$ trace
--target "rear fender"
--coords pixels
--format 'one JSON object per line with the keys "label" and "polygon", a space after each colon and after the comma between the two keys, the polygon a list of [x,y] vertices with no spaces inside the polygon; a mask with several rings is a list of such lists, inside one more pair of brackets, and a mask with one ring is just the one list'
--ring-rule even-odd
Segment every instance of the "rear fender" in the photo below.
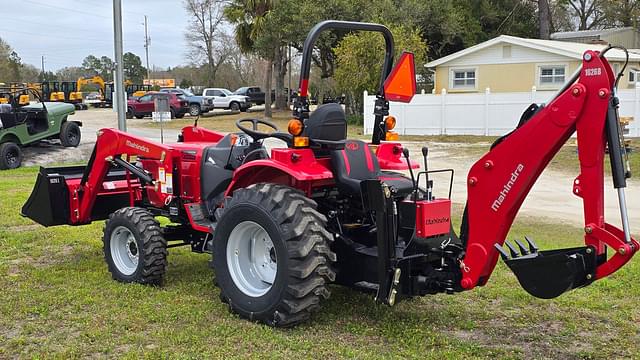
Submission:
{"label": "rear fender", "polygon": [[331,171],[328,159],[316,159],[311,149],[272,149],[271,159],[255,160],[247,163],[238,168],[234,173],[230,184],[225,193],[226,196],[230,196],[236,189],[243,188],[256,183],[276,183],[286,185],[300,190],[310,195],[313,188],[333,183],[333,175]]}

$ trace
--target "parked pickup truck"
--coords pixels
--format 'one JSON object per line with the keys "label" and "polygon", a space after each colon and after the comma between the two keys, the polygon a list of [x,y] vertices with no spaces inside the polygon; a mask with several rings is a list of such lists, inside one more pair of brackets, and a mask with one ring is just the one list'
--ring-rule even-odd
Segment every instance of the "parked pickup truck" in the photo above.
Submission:
{"label": "parked pickup truck", "polygon": [[240,111],[244,112],[252,106],[252,104],[248,96],[237,95],[233,93],[227,89],[221,88],[205,88],[203,92],[203,97],[207,100],[211,99],[215,108],[220,109],[228,109],[236,111]]}
{"label": "parked pickup truck", "polygon": [[202,96],[198,96],[189,91],[189,90],[177,88],[165,88],[160,90],[160,92],[172,93],[184,96],[182,97],[189,102],[189,114],[193,116],[197,116],[201,114],[206,113],[214,109],[213,99],[206,99]]}
{"label": "parked pickup truck", "polygon": [[234,94],[248,97],[250,102],[257,105],[261,105],[265,103],[265,94],[260,87],[252,86],[250,87],[242,87],[236,90]]}

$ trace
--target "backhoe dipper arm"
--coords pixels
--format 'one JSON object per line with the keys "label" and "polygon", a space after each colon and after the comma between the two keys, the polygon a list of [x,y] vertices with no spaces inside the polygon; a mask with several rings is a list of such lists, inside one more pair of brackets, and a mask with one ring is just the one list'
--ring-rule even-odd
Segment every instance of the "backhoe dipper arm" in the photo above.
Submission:
{"label": "backhoe dipper arm", "polygon": [[[92,211],[97,195],[101,190],[107,174],[115,159],[124,154],[130,156],[134,155],[140,158],[154,159],[159,161],[159,166],[171,171],[172,167],[171,148],[115,129],[101,129],[98,133],[97,139],[91,159],[87,165],[85,176],[83,177],[79,194],[80,200],[78,212],[72,220],[74,224],[81,224],[90,223]],[[155,182],[148,186],[158,186]],[[157,179],[152,173],[152,178]]]}
{"label": "backhoe dipper arm", "polygon": [[[463,271],[460,285],[464,290],[486,284],[496,264],[499,254],[494,245],[502,246],[517,213],[530,190],[548,163],[576,130],[579,150],[580,174],[574,181],[573,193],[583,200],[586,248],[574,248],[586,259],[594,259],[595,273],[587,269],[585,275],[577,281],[570,280],[567,290],[584,285],[613,273],[627,262],[639,248],[635,239],[626,242],[624,232],[604,221],[604,159],[606,142],[605,129],[615,77],[607,61],[595,51],[586,51],[583,57],[583,65],[577,81],[569,86],[553,100],[491,150],[472,166],[467,179],[468,197],[467,208],[466,251],[461,267]],[[539,263],[537,269],[528,275],[544,276],[539,271],[544,271],[543,263]],[[615,253],[610,259],[606,259],[606,246],[612,247]],[[560,294],[547,294],[539,297],[553,297]],[[590,257],[594,251],[597,257]],[[518,277],[522,285],[524,280]],[[546,261],[552,258],[547,255]]]}

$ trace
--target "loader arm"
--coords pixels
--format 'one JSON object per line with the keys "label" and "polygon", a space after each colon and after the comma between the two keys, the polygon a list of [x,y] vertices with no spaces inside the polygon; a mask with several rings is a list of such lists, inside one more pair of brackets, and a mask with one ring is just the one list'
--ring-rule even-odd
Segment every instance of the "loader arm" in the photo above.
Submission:
{"label": "loader arm", "polygon": [[[129,157],[134,156],[141,158],[159,160],[159,167],[171,172],[172,168],[171,148],[115,129],[103,129],[98,132],[97,140],[90,160],[87,166],[78,191],[78,211],[73,214],[71,220],[74,224],[83,224],[90,223],[93,208],[98,192],[102,189],[103,183],[111,166],[116,163],[117,159],[126,161]],[[159,198],[155,201],[162,204],[169,195],[159,191]],[[146,185],[158,188],[160,184],[156,182],[157,178],[151,175],[151,183]]]}
{"label": "loader arm", "polygon": [[[496,264],[502,246],[515,217],[533,185],[550,161],[576,130],[577,134],[580,172],[574,183],[572,192],[583,200],[585,248],[577,248],[565,253],[549,253],[538,256],[523,250],[523,263],[537,264],[535,269],[528,268],[522,277],[517,274],[518,264],[510,265],[527,291],[539,297],[554,297],[567,290],[584,285],[613,273],[627,262],[639,248],[637,241],[621,230],[605,222],[604,209],[604,161],[606,141],[607,112],[611,110],[615,77],[606,59],[594,51],[587,51],[583,57],[583,65],[577,80],[497,145],[472,166],[467,179],[468,201],[462,235],[467,244],[465,256],[461,264],[462,272],[461,288],[468,289],[486,284]],[[539,277],[552,266],[540,260],[552,261],[555,256],[560,256],[564,262],[558,268],[573,269],[575,258],[583,259],[582,270],[566,276],[583,277],[580,279],[572,278],[552,291],[541,291],[542,284],[525,285],[523,277]],[[607,261],[606,246],[613,248],[615,254]]]}

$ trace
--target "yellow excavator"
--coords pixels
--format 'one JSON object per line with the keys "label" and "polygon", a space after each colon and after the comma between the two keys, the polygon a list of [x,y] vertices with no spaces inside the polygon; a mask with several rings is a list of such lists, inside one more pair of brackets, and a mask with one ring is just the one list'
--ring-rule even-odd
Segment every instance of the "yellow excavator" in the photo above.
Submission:
{"label": "yellow excavator", "polygon": [[76,84],[77,90],[79,93],[81,99],[82,97],[82,93],[81,91],[84,86],[91,84],[98,85],[98,90],[100,94],[99,103],[104,105],[105,97],[106,88],[105,90],[106,83],[102,77],[97,75],[90,78],[86,78],[82,77],[78,78]]}

